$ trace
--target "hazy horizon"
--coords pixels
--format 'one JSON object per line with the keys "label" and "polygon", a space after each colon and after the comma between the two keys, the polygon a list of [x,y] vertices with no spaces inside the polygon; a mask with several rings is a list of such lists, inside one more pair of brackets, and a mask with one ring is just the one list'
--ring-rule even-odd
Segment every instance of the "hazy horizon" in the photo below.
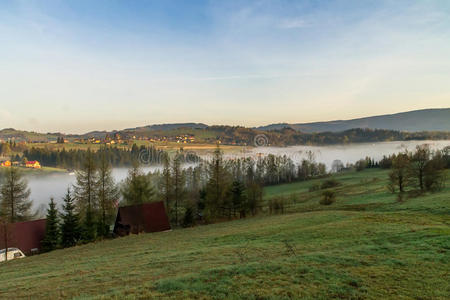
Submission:
{"label": "hazy horizon", "polygon": [[0,127],[43,132],[83,133],[95,130],[113,130],[154,124],[191,122],[211,124],[239,125],[249,127],[278,123],[298,123],[350,119],[430,108],[448,107],[450,92],[448,81],[450,74],[450,2],[375,1],[371,2],[342,1],[152,1],[7,1],[0,3],[0,100]]}
{"label": "hazy horizon", "polygon": [[[176,122],[156,123],[142,124],[134,126],[130,126],[121,128],[95,129],[87,131],[81,132],[72,131],[74,132],[66,132],[59,130],[55,129],[47,131],[42,131],[30,129],[30,130],[19,128],[8,127],[0,128],[0,130],[9,129],[11,128],[16,130],[31,131],[42,133],[55,133],[72,134],[76,135],[79,134],[85,134],[90,132],[99,131],[97,132],[106,131],[119,131],[132,128],[136,128],[154,125],[182,124],[203,124],[209,126],[239,126],[253,128],[261,127],[269,125],[280,124],[286,123],[287,124],[300,124],[304,122],[281,122],[262,124],[258,124],[254,126],[247,126],[240,124],[222,124],[210,123],[194,121],[188,121],[184,122]],[[304,124],[311,123],[322,123],[338,121],[345,121],[356,120],[362,118],[368,118],[373,117],[394,115],[397,114],[411,112],[410,110],[405,112],[397,112],[389,113],[381,115],[371,115],[349,119],[320,120],[316,121],[307,122]],[[426,108],[414,111],[427,110],[446,109],[450,109],[450,107],[443,107],[441,108]]]}

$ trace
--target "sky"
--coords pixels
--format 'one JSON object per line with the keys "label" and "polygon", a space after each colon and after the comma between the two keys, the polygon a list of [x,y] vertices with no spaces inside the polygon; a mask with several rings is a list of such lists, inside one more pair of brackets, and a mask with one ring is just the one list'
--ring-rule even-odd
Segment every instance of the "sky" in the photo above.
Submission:
{"label": "sky", "polygon": [[151,124],[185,122],[253,126],[284,122],[293,123],[345,119],[428,108],[450,107],[450,1],[381,1],[317,1],[231,1],[150,1],[79,0],[67,1],[18,1],[2,0],[0,4],[0,127],[47,132],[83,133],[88,131],[120,129]]}

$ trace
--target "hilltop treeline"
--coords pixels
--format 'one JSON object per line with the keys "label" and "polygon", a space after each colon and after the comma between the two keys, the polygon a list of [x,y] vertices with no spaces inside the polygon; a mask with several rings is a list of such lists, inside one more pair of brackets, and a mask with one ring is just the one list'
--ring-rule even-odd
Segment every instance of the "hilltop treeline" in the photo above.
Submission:
{"label": "hilltop treeline", "polygon": [[264,157],[248,158],[224,159],[221,149],[217,148],[210,160],[206,160],[188,168],[181,168],[178,154],[172,160],[166,159],[162,170],[158,170],[148,176],[157,190],[153,199],[164,201],[172,223],[176,225],[188,226],[198,221],[212,221],[223,218],[245,217],[250,214],[254,215],[262,209],[263,186],[311,179],[327,175],[325,164],[315,162],[312,152],[299,164],[295,164],[288,156],[278,156],[270,154]]}
{"label": "hilltop treeline", "polygon": [[363,129],[359,128],[338,132],[304,133],[295,130],[291,128],[285,128],[280,130],[266,131],[258,131],[253,129],[241,127],[219,126],[213,126],[209,128],[219,133],[214,139],[207,139],[209,143],[219,139],[226,144],[240,144],[255,145],[255,136],[260,135],[264,135],[266,145],[281,146],[304,145],[326,145],[354,143],[394,141],[423,140],[445,140],[450,139],[450,132],[404,132],[389,130],[383,130]]}
{"label": "hilltop treeline", "polygon": [[223,144],[252,145],[262,146],[259,142],[255,140],[255,137],[264,136],[264,145],[281,146],[304,145],[327,145],[351,143],[394,141],[423,140],[443,140],[450,139],[450,132],[406,132],[390,130],[376,129],[365,129],[359,128],[338,132],[305,133],[288,127],[282,129],[266,131],[238,126],[208,126],[210,127],[200,129],[184,128],[179,128],[173,131],[156,131],[146,130],[121,132],[121,136],[128,138],[134,136],[148,138],[159,138],[164,137],[168,138],[183,134],[195,136],[196,142],[215,143],[219,141]]}

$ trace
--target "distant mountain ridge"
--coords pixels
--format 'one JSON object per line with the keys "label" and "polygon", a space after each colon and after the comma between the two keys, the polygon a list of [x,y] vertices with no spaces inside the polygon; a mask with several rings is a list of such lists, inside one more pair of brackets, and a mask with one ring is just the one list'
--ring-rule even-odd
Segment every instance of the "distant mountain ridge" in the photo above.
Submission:
{"label": "distant mountain ridge", "polygon": [[197,129],[204,129],[209,127],[209,126],[203,123],[170,123],[168,124],[156,124],[138,127],[125,129],[122,131],[137,131],[141,130],[160,131],[165,131],[184,128]]}
{"label": "distant mountain ridge", "polygon": [[450,133],[450,108],[443,109],[425,109],[387,115],[383,115],[347,120],[340,120],[324,122],[302,123],[291,124],[287,123],[272,124],[253,128],[248,128],[240,126],[218,126],[214,125],[210,126],[203,123],[178,123],[156,124],[120,130],[104,131],[93,131],[82,134],[66,134],[57,132],[51,133],[42,133],[18,130],[11,128],[7,128],[0,130],[0,140],[7,140],[12,138],[17,140],[34,141],[38,141],[55,140],[59,137],[63,136],[67,138],[96,138],[101,139],[117,133],[124,137],[142,136],[143,137],[156,136],[165,137],[176,136],[186,134],[194,135],[203,139],[215,140],[217,137],[236,134],[244,132],[254,135],[266,132],[277,131],[287,135],[289,131],[306,134],[331,132],[334,133],[360,128],[365,129],[378,129],[396,131],[414,132],[437,131]]}
{"label": "distant mountain ridge", "polygon": [[442,109],[425,109],[399,113],[375,116],[346,120],[338,120],[321,122],[303,123],[297,123],[293,124],[285,123],[273,124],[257,127],[258,130],[279,130],[285,128],[291,128],[295,130],[307,133],[328,132],[338,132],[356,128],[381,129],[413,132],[422,131],[450,131],[450,108]]}

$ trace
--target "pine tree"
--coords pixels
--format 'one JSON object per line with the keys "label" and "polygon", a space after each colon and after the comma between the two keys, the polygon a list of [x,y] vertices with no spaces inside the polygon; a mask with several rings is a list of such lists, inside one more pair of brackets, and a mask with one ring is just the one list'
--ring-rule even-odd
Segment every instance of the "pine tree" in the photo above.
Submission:
{"label": "pine tree", "polygon": [[95,211],[98,207],[98,198],[96,197],[98,193],[98,176],[97,171],[91,151],[88,148],[85,159],[81,168],[76,175],[76,183],[74,186],[74,191],[77,207],[83,220],[82,239],[86,242],[92,241],[96,238],[96,234]]}
{"label": "pine tree", "polygon": [[209,180],[206,187],[206,203],[205,208],[208,216],[213,218],[219,216],[219,212],[222,210],[228,199],[229,181],[229,175],[228,171],[225,166],[223,160],[223,156],[221,151],[218,145],[217,145],[212,162],[209,165]]}
{"label": "pine tree", "polygon": [[119,198],[119,191],[116,185],[112,176],[111,165],[107,159],[104,151],[102,151],[99,167],[98,176],[98,196],[97,196],[99,203],[100,215],[98,225],[98,235],[100,236],[107,237],[109,233],[109,226],[112,221],[114,216],[115,206]]}
{"label": "pine tree", "polygon": [[170,166],[170,159],[166,152],[164,154],[162,159],[163,161],[163,169],[161,179],[159,184],[160,194],[162,199],[165,203],[167,212],[170,214],[171,210],[171,203],[170,203],[172,192],[172,180]]}
{"label": "pine tree", "polygon": [[173,192],[175,209],[175,224],[178,225],[178,218],[179,208],[182,204],[183,199],[184,195],[185,177],[182,171],[181,165],[181,161],[182,157],[179,153],[177,153],[174,159],[172,167],[172,174]]}
{"label": "pine tree", "polygon": [[193,208],[190,206],[186,208],[182,224],[183,227],[188,227],[193,225],[194,221],[194,215]]}
{"label": "pine tree", "polygon": [[1,215],[7,222],[11,223],[28,220],[32,217],[31,212],[32,201],[28,199],[31,194],[26,181],[23,177],[23,175],[16,167],[10,167],[5,170],[4,177],[4,181],[0,188],[0,201]]}
{"label": "pine tree", "polygon": [[246,201],[245,186],[241,181],[237,180],[234,180],[232,184],[231,190],[232,200],[232,206],[233,216],[235,216],[237,211],[241,212],[241,216],[245,216],[245,212],[242,211],[246,210]]}
{"label": "pine tree", "polygon": [[61,231],[61,243],[62,247],[68,247],[75,246],[79,240],[81,236],[78,216],[75,211],[75,205],[70,193],[70,188],[68,188],[64,201],[62,218]]}
{"label": "pine tree", "polygon": [[131,205],[140,204],[152,201],[154,193],[152,185],[147,175],[143,174],[137,162],[134,162],[133,167],[129,172],[128,177],[126,178],[121,190],[122,195],[124,200],[127,205]]}
{"label": "pine tree", "polygon": [[247,183],[246,194],[246,209],[242,212],[244,212],[244,217],[247,210],[251,212],[253,216],[254,215],[256,214],[261,205],[263,196],[263,189],[261,184],[256,181],[252,181]]}
{"label": "pine tree", "polygon": [[59,223],[58,218],[58,212],[56,208],[56,205],[53,198],[51,198],[47,212],[46,221],[46,225],[44,241],[43,239],[42,244],[42,249],[46,252],[54,250],[58,247],[60,239]]}

